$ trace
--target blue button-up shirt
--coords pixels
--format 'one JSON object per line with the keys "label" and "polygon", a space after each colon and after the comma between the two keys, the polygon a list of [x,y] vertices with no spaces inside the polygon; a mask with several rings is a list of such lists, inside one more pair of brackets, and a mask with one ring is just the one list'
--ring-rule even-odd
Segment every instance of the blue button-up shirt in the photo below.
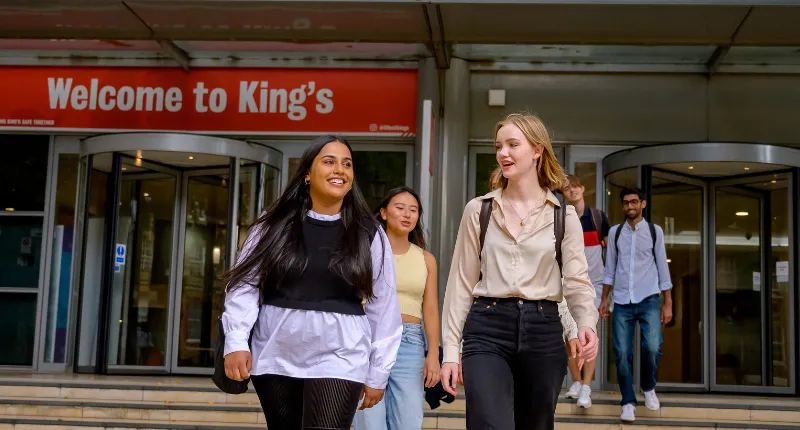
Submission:
{"label": "blue button-up shirt", "polygon": [[[653,255],[653,245],[647,221],[641,220],[633,229],[628,222],[610,228],[608,236],[609,242],[607,249],[604,284],[613,286],[614,303],[623,305],[640,302],[653,295],[671,289],[672,285],[667,261],[663,230],[659,226],[655,225],[656,238],[655,259]],[[614,238],[618,228],[623,228],[618,243],[618,250],[614,243]]]}

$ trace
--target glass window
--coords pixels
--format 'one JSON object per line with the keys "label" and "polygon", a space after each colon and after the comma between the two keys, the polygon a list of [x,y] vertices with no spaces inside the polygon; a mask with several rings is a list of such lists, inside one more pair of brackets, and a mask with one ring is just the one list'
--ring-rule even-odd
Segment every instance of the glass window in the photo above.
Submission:
{"label": "glass window", "polygon": [[0,288],[24,288],[37,289],[38,285],[42,240],[42,218],[38,216],[33,217],[5,216],[0,218]]}
{"label": "glass window", "polygon": [[32,366],[33,362],[33,356],[36,312],[37,294],[25,293],[0,293],[0,328],[0,345],[4,345],[0,350],[0,365]]}
{"label": "glass window", "polygon": [[597,166],[597,162],[576,162],[575,165],[574,175],[578,177],[585,188],[584,195],[584,202],[587,207],[597,207],[598,200],[596,194]]}
{"label": "glass window", "polygon": [[491,191],[489,181],[492,173],[498,166],[495,153],[476,153],[476,163],[475,178],[476,182],[475,187],[475,197],[482,196]]}
{"label": "glass window", "polygon": [[75,154],[59,154],[56,190],[56,202],[53,221],[54,225],[52,246],[51,269],[49,284],[47,319],[47,325],[45,329],[45,347],[43,360],[47,363],[64,363],[66,356],[66,345],[69,305],[71,286],[74,218],[76,206],[76,194],[78,175],[79,156]]}
{"label": "glass window", "polygon": [[3,154],[0,160],[0,208],[9,211],[44,211],[44,205],[48,162],[49,136],[31,135],[0,135],[0,145],[3,149]]}
{"label": "glass window", "polygon": [[406,152],[392,151],[354,151],[353,160],[356,179],[370,209],[374,210],[383,201],[389,190],[406,184]]}

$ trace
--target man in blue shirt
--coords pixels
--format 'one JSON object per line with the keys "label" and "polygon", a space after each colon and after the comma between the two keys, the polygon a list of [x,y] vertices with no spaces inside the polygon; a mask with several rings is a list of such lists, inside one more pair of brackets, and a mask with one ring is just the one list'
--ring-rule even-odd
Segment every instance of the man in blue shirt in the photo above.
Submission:
{"label": "man in blue shirt", "polygon": [[622,396],[622,421],[633,422],[635,418],[636,397],[632,384],[633,352],[633,339],[636,322],[640,325],[642,337],[641,351],[642,355],[641,388],[644,393],[646,407],[651,410],[659,410],[660,403],[655,392],[656,381],[655,377],[661,353],[662,329],[672,318],[671,280],[666,255],[663,230],[658,226],[650,224],[641,215],[647,203],[644,194],[640,189],[625,188],[620,195],[627,222],[610,228],[607,250],[603,294],[599,310],[600,315],[605,319],[609,314],[609,296],[613,288],[614,313],[612,320],[613,347],[616,357],[617,376]]}

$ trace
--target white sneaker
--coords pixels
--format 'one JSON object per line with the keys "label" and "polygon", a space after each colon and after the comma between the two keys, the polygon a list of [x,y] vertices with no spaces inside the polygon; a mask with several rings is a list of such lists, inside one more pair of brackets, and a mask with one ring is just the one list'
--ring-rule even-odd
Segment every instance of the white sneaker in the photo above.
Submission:
{"label": "white sneaker", "polygon": [[656,394],[655,390],[651,390],[644,393],[645,399],[645,404],[648,409],[652,411],[656,411],[660,409],[660,402]]}
{"label": "white sneaker", "polygon": [[622,407],[622,413],[620,417],[621,420],[627,422],[635,422],[635,408],[634,404],[627,404]]}
{"label": "white sneaker", "polygon": [[578,398],[579,394],[579,390],[581,389],[582,385],[583,384],[579,381],[575,381],[567,392],[565,396],[568,399],[573,399]]}
{"label": "white sneaker", "polygon": [[588,409],[592,406],[591,394],[591,390],[590,386],[586,385],[582,385],[578,396],[577,405],[580,407]]}

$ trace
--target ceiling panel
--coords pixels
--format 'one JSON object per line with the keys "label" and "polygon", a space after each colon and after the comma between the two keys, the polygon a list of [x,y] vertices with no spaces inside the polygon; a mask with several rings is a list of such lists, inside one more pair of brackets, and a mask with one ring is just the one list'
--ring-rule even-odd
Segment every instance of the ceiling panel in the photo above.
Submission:
{"label": "ceiling panel", "polygon": [[216,58],[222,56],[232,56],[238,58],[255,58],[272,57],[289,58],[314,56],[341,59],[372,59],[413,60],[431,55],[423,44],[381,43],[361,43],[341,42],[319,43],[302,43],[259,41],[175,41],[176,45],[187,52],[191,58]]}
{"label": "ceiling panel", "polygon": [[499,4],[442,4],[442,9],[446,40],[457,43],[534,43],[583,44],[667,44],[710,45],[724,44],[728,41],[747,12],[748,7],[676,6],[631,5],[543,5]]}
{"label": "ceiling panel", "polygon": [[156,2],[139,0],[126,2],[160,38],[188,40],[253,40],[302,41],[423,42],[428,40],[428,31],[421,4],[388,2],[358,3],[306,1],[299,2],[261,1],[204,1],[182,2],[173,0]]}
{"label": "ceiling panel", "polygon": [[776,7],[755,7],[750,15],[736,35],[735,44],[782,45],[800,45],[800,6],[788,7]]}
{"label": "ceiling panel", "polygon": [[86,39],[114,39],[119,38],[134,39],[147,38],[152,34],[120,1],[96,0],[74,1],[64,0],[57,1],[5,0],[0,3],[0,37],[13,38],[69,38],[80,37]]}
{"label": "ceiling panel", "polygon": [[774,47],[750,46],[733,46],[724,57],[723,64],[728,65],[736,64],[759,65],[800,65],[800,46]]}

